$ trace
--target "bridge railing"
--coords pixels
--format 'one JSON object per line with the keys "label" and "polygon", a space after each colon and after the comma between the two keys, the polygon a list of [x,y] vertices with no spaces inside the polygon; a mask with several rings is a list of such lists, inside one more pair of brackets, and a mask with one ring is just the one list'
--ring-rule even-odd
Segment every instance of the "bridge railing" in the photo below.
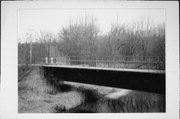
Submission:
{"label": "bridge railing", "polygon": [[115,68],[121,68],[138,69],[150,69],[161,70],[165,70],[165,57],[159,57],[151,56],[143,57],[133,56],[129,56],[119,57],[121,56],[107,57],[88,57],[70,56],[66,57],[52,57],[49,63],[46,62],[46,64],[69,65],[77,65],[89,67],[98,67]]}

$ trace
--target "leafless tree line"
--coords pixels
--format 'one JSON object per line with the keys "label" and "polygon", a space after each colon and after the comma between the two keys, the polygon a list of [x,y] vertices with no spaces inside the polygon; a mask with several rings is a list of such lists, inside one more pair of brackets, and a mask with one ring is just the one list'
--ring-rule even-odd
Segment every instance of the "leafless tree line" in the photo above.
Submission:
{"label": "leafless tree line", "polygon": [[[134,57],[138,57],[142,61],[147,60],[147,57],[162,57],[161,61],[163,64],[163,70],[165,66],[164,56],[165,57],[165,23],[154,25],[151,23],[149,18],[140,20],[129,25],[127,24],[121,24],[116,23],[112,24],[111,28],[108,33],[104,34],[100,34],[100,33],[95,17],[91,16],[86,16],[85,20],[82,19],[75,23],[71,23],[67,26],[62,28],[59,33],[55,35],[51,33],[45,32],[41,32],[37,37],[33,37],[32,34],[25,38],[27,42],[22,43],[18,42],[19,64],[37,63],[41,63],[44,57],[48,56],[48,45],[52,44],[53,45],[57,45],[57,48],[61,55],[72,58],[72,60],[102,60],[100,59],[107,60],[111,60],[115,61],[124,58],[125,61],[132,61]],[[30,61],[30,50],[32,46],[32,61]],[[75,55],[77,57],[71,57]],[[94,65],[93,63],[89,65]],[[29,42],[32,41],[34,42]]]}

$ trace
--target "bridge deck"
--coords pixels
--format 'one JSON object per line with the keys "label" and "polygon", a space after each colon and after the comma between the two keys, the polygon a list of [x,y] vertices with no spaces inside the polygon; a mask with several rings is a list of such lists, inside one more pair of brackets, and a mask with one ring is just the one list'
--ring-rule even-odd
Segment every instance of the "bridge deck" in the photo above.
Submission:
{"label": "bridge deck", "polygon": [[119,71],[128,72],[132,72],[147,73],[152,73],[165,74],[165,70],[158,70],[144,69],[134,69],[120,68],[114,68],[100,67],[92,67],[77,65],[40,65],[38,66],[49,67],[54,67],[65,68],[80,69],[90,69],[94,70],[92,69],[96,70],[100,70],[113,71]]}

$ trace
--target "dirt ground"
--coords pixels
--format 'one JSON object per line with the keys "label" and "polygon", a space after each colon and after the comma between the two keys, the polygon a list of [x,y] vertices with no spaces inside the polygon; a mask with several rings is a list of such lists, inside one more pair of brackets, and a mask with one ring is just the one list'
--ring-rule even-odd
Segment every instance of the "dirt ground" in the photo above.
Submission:
{"label": "dirt ground", "polygon": [[164,96],[157,94],[142,92],[123,89],[113,88],[108,87],[91,85],[78,83],[68,82],[64,81],[62,86],[60,84],[58,89],[47,83],[46,79],[44,78],[40,69],[35,67],[30,73],[30,74],[23,78],[18,84],[18,112],[21,113],[62,113],[60,112],[69,113],[81,113],[98,112],[102,113],[111,112],[164,112],[165,110],[164,100]]}

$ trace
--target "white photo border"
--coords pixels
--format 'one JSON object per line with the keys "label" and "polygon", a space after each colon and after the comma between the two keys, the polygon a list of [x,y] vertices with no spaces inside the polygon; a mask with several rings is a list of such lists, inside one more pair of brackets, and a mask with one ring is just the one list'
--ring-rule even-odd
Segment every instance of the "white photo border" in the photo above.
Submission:
{"label": "white photo border", "polygon": [[[138,1],[134,2],[120,1],[7,1],[3,1],[1,5],[1,40],[1,86],[1,110],[0,115],[2,119],[50,119],[50,118],[54,119],[58,118],[65,119],[71,118],[80,119],[89,118],[87,119],[98,118],[102,118],[107,119],[111,118],[134,119],[178,119],[179,117],[179,13],[178,2],[163,1],[146,1],[142,2]],[[166,17],[166,44],[165,42],[166,48],[166,113],[114,113],[84,114],[49,114],[51,113],[43,114],[18,114],[18,87],[17,70],[18,56],[17,38],[18,30],[17,32],[18,23],[17,25],[18,11],[20,9],[53,9],[66,8],[122,8],[127,9],[136,8],[155,9],[159,8],[161,9],[165,9]]]}

